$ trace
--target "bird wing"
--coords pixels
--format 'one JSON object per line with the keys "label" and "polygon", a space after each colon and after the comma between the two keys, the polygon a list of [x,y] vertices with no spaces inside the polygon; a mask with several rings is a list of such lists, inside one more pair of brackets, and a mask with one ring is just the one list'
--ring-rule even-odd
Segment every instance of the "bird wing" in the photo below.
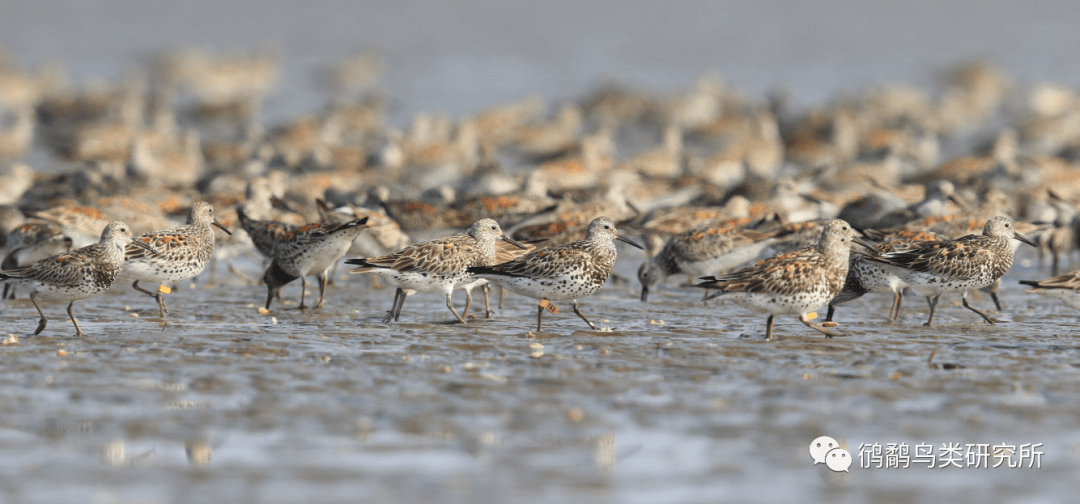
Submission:
{"label": "bird wing", "polygon": [[3,278],[9,278],[35,280],[50,284],[75,286],[83,283],[87,269],[93,271],[93,253],[85,248],[62,253],[37,262],[28,266],[0,272]]}
{"label": "bird wing", "polygon": [[814,248],[804,248],[760,261],[754,265],[729,274],[700,278],[703,282],[695,286],[706,288],[719,289],[728,292],[791,294],[802,282],[826,282],[825,275],[817,260],[819,257]]}
{"label": "bird wing", "polygon": [[401,272],[418,272],[434,274],[447,274],[460,272],[474,263],[477,252],[475,240],[468,236],[456,235],[412,245],[396,252],[379,257],[346,261],[347,264],[356,264],[361,266],[352,272],[365,272],[374,269],[390,269]]}
{"label": "bird wing", "polygon": [[[139,236],[134,239],[149,245],[158,251],[158,255],[163,255],[167,256],[170,252],[187,247],[192,241],[192,237],[180,229],[165,231],[147,233]],[[129,260],[136,259],[140,259],[152,255],[149,251],[141,247],[129,244],[125,249],[125,259]]]}
{"label": "bird wing", "polygon": [[516,277],[528,277],[536,279],[559,277],[569,265],[585,264],[593,258],[587,251],[571,245],[537,250],[507,262],[489,267],[482,268],[482,272],[485,273]]}
{"label": "bird wing", "polygon": [[944,276],[960,279],[977,277],[980,272],[979,265],[993,259],[993,254],[979,243],[983,237],[979,235],[971,235],[954,240],[934,242],[920,242],[913,248],[870,257],[866,259],[908,269],[912,271]]}

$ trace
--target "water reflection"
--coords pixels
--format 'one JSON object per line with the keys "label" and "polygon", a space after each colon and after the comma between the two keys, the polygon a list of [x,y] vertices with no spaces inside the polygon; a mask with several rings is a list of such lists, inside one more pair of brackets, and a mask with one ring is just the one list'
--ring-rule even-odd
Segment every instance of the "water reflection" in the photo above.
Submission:
{"label": "water reflection", "polygon": [[107,466],[118,467],[133,465],[141,467],[145,467],[152,464],[157,449],[153,448],[134,454],[129,454],[126,443],[123,439],[114,439],[100,446],[99,451],[102,463]]}
{"label": "water reflection", "polygon": [[186,456],[189,463],[195,467],[206,467],[210,465],[214,447],[208,437],[197,437],[199,438],[190,439],[184,442]]}
{"label": "water reflection", "polygon": [[611,475],[614,471],[617,460],[616,453],[616,435],[612,432],[607,432],[593,440],[593,460],[600,474],[604,476]]}

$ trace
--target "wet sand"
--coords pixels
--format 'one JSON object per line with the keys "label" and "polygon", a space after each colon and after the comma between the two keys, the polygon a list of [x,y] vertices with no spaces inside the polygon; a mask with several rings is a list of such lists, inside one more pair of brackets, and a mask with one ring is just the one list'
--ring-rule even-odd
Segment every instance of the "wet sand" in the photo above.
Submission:
{"label": "wet sand", "polygon": [[[152,300],[123,287],[75,306],[87,338],[74,338],[60,306],[48,305],[49,326],[41,336],[29,336],[37,317],[26,299],[7,304],[0,321],[21,336],[18,344],[0,347],[0,461],[0,494],[6,502],[330,502],[381,501],[444,502],[549,502],[864,501],[1021,500],[1032,494],[1069,496],[1077,484],[1065,476],[1077,469],[1080,361],[1075,310],[1022,293],[1015,279],[1041,276],[1034,268],[1018,266],[1005,277],[1003,325],[987,326],[953,299],[944,300],[936,327],[923,328],[927,308],[920,300],[908,298],[900,325],[884,324],[889,296],[867,296],[837,310],[844,337],[825,339],[788,316],[777,319],[777,341],[764,341],[764,318],[728,303],[701,304],[698,290],[678,287],[675,278],[646,305],[637,300],[637,284],[613,282],[580,306],[610,332],[591,332],[569,312],[546,318],[547,331],[533,334],[534,301],[510,294],[495,318],[457,326],[438,295],[420,294],[408,299],[398,325],[378,322],[392,300],[392,290],[370,290],[368,279],[339,274],[322,311],[296,311],[297,283],[285,288],[286,306],[278,304],[265,316],[255,310],[266,291],[231,278],[216,288],[182,289],[169,297],[173,324],[160,330]],[[860,469],[859,444],[909,443],[980,443],[1043,443],[1040,468]],[[814,466],[806,447],[819,434],[837,438],[856,458],[849,475]],[[623,249],[617,271],[629,279],[642,257]],[[991,301],[982,295],[974,304],[985,308]]]}

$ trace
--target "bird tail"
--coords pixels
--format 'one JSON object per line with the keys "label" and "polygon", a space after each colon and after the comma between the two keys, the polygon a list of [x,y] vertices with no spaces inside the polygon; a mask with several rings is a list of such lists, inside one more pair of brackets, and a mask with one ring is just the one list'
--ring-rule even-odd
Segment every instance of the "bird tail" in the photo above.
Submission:
{"label": "bird tail", "polygon": [[488,266],[474,266],[466,269],[469,274],[480,274],[501,275],[506,276],[506,274],[492,267]]}
{"label": "bird tail", "polygon": [[710,289],[722,289],[723,285],[720,283],[724,281],[716,276],[705,276],[698,279],[702,282],[697,284],[692,284],[693,287],[696,287]]}
{"label": "bird tail", "polygon": [[358,258],[354,259],[349,259],[345,260],[345,264],[359,266],[348,271],[350,273],[354,274],[367,273],[381,268],[377,265],[371,263],[365,258]]}
{"label": "bird tail", "polygon": [[0,281],[15,280],[22,279],[23,277],[15,271],[0,271]]}

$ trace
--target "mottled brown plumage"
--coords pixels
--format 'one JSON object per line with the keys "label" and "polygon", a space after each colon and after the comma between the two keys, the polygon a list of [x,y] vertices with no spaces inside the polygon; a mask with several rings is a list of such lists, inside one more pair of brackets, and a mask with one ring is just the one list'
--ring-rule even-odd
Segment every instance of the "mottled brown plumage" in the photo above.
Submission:
{"label": "mottled brown plumage", "polygon": [[771,239],[776,232],[760,232],[725,226],[708,226],[694,229],[674,235],[668,240],[658,254],[640,266],[638,272],[638,278],[642,285],[641,301],[646,301],[651,287],[661,282],[671,275],[686,274],[694,278],[714,273],[723,272],[755,258],[766,248],[776,241]]}
{"label": "mottled brown plumage", "polygon": [[470,267],[493,264],[496,256],[496,240],[503,240],[522,248],[526,247],[504,235],[500,225],[492,219],[481,219],[471,226],[467,235],[455,235],[419,243],[380,257],[347,260],[346,264],[359,266],[349,273],[376,273],[389,284],[396,287],[395,300],[392,308],[383,321],[388,322],[397,319],[406,296],[416,292],[429,291],[441,291],[445,293],[447,306],[461,324],[467,322],[454,308],[449,297],[456,286],[475,282],[475,278],[465,270]]}
{"label": "mottled brown plumage", "polygon": [[[163,323],[168,311],[162,295],[162,286],[195,277],[202,272],[212,255],[215,245],[214,231],[211,226],[216,226],[231,235],[230,231],[213,217],[213,206],[206,202],[196,202],[189,211],[186,225],[168,230],[151,232],[135,237],[135,241],[150,245],[157,250],[157,254],[150,253],[140,246],[128,245],[125,251],[125,264],[123,276],[134,279],[133,288],[156,299],[159,305],[159,312]],[[139,281],[156,282],[159,286],[155,292],[150,292],[137,286]]]}
{"label": "mottled brown plumage", "polygon": [[132,241],[132,235],[127,225],[121,222],[114,222],[107,225],[103,231],[99,242],[45,259],[28,266],[0,272],[0,281],[21,283],[31,288],[30,298],[41,316],[35,335],[45,328],[47,320],[37,303],[37,297],[49,301],[69,301],[68,312],[79,336],[84,335],[72,313],[72,308],[74,301],[95,296],[107,290],[114,282],[123,268],[125,247],[132,242],[155,253],[151,246],[144,243]]}
{"label": "mottled brown plumage", "polygon": [[499,284],[514,292],[542,300],[538,311],[537,330],[542,329],[542,314],[547,301],[571,300],[575,313],[593,329],[598,329],[580,311],[577,305],[577,299],[591,294],[600,288],[608,279],[616,258],[615,240],[623,241],[638,248],[642,247],[619,234],[614,223],[606,217],[597,217],[589,225],[583,239],[569,244],[535,251],[508,262],[488,267],[470,267],[469,272]]}
{"label": "mottled brown plumage", "polygon": [[[892,323],[898,319],[903,299],[903,290],[908,287],[907,283],[878,263],[870,261],[862,254],[850,255],[848,272],[842,291],[830,302],[825,322],[831,322],[837,305],[854,300],[868,293],[893,293],[893,302],[886,320]],[[924,232],[914,233],[904,232],[885,235],[863,232],[869,236],[892,237],[897,239],[874,246],[875,254],[889,254],[921,247],[932,241],[940,241],[943,237]],[[906,241],[900,237],[916,238],[918,241]]]}
{"label": "mottled brown plumage", "polygon": [[288,234],[298,227],[296,226],[277,221],[253,219],[246,215],[242,208],[237,208],[237,214],[241,227],[250,237],[255,247],[261,254],[270,259],[274,258],[274,251],[278,244],[288,241],[292,235]]}
{"label": "mottled brown plumage", "polygon": [[[546,242],[544,239],[531,242],[522,242],[523,248],[506,241],[496,241],[495,246],[496,250],[495,257],[491,264],[498,264],[509,261],[538,249],[537,244]],[[467,296],[466,305],[462,313],[463,317],[468,318],[472,302],[472,290],[478,287],[482,289],[484,295],[485,309],[485,318],[490,318],[495,313],[491,310],[489,292],[489,280],[478,278],[473,282],[455,285],[455,289],[465,290]],[[502,309],[502,289],[500,285],[500,309]]]}
{"label": "mottled brown plumage", "polygon": [[915,293],[932,297],[930,317],[924,325],[931,326],[938,298],[945,292],[961,292],[964,306],[978,314],[987,322],[992,324],[998,321],[969,305],[967,301],[967,291],[989,286],[1002,277],[1012,266],[1015,251],[1021,242],[1034,246],[1034,244],[1013,230],[1012,220],[1004,216],[998,216],[985,222],[982,235],[969,235],[956,239],[937,242],[923,242],[922,246],[866,258],[881,264],[908,284]]}
{"label": "mottled brown plumage", "polygon": [[1068,306],[1080,310],[1080,269],[1054,277],[1037,281],[1023,280],[1019,283],[1033,287],[1025,292],[1039,294],[1060,299]]}
{"label": "mottled brown plumage", "polygon": [[822,229],[816,246],[784,253],[759,262],[754,265],[729,274],[702,278],[703,282],[696,286],[719,291],[709,297],[723,296],[746,308],[768,314],[766,338],[771,340],[774,317],[779,314],[797,314],[805,325],[832,337],[833,332],[809,321],[806,314],[825,305],[841,291],[847,274],[851,245],[854,241],[871,248],[856,237],[853,229],[844,220],[833,220],[822,226],[813,226]]}
{"label": "mottled brown plumage", "polygon": [[329,269],[333,264],[344,256],[357,236],[365,229],[368,217],[347,222],[330,224],[318,223],[308,224],[273,236],[267,243],[273,244],[271,264],[263,275],[268,288],[266,307],[268,310],[274,296],[281,287],[298,278],[303,282],[299,309],[305,309],[306,276],[316,274],[321,292],[315,308],[323,307]]}
{"label": "mottled brown plumage", "polygon": [[[10,270],[23,266],[29,265],[51,256],[65,252],[70,251],[73,245],[73,240],[64,234],[59,226],[43,223],[28,223],[16,227],[8,234],[6,247],[9,251],[0,264],[0,270]],[[15,290],[13,285],[5,283],[1,299],[15,298]]]}
{"label": "mottled brown plumage", "polygon": [[446,229],[459,229],[469,225],[474,219],[470,214],[445,206],[437,207],[429,203],[415,202],[394,201],[382,203],[387,215],[396,221],[402,230],[408,233]]}

